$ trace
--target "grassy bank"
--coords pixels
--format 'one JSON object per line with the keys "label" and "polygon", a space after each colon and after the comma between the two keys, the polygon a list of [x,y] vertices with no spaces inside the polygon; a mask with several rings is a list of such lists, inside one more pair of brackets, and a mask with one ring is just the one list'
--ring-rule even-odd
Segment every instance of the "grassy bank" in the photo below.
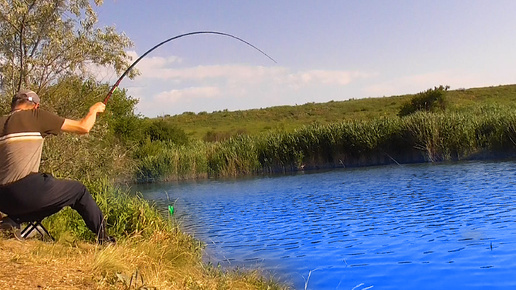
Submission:
{"label": "grassy bank", "polygon": [[217,268],[199,263],[197,258],[191,257],[192,253],[186,252],[179,257],[170,244],[170,237],[166,233],[161,232],[154,234],[152,238],[143,240],[136,238],[124,240],[115,246],[99,247],[90,243],[80,242],[70,243],[61,241],[54,243],[43,242],[38,240],[20,241],[12,239],[0,238],[0,262],[4,265],[0,269],[0,286],[4,289],[211,289],[280,289],[284,287],[264,279],[261,273],[257,271],[245,271],[233,270],[224,272]]}

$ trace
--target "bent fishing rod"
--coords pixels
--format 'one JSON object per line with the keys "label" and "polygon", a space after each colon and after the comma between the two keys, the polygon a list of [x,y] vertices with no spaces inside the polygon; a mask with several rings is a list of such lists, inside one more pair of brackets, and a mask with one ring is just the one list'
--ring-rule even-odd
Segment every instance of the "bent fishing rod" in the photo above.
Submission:
{"label": "bent fishing rod", "polygon": [[110,98],[114,91],[119,85],[122,80],[136,64],[148,54],[162,45],[169,42],[183,37],[200,34],[211,34],[225,36],[235,39],[244,43],[258,51],[274,62],[276,63],[276,61],[259,48],[248,42],[236,36],[227,33],[214,31],[194,31],[196,32],[191,32],[178,35],[165,40],[151,48],[142,55],[128,67],[111,88],[104,100],[103,103],[106,104]]}

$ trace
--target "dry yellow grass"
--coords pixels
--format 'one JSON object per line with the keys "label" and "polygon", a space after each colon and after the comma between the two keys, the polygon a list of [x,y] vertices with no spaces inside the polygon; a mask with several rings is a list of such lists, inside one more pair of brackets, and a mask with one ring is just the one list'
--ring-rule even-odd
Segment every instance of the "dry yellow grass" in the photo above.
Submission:
{"label": "dry yellow grass", "polygon": [[57,243],[53,244],[45,244],[44,242],[33,240],[23,241],[1,238],[0,243],[0,288],[5,289],[9,288],[14,289],[93,289],[98,288],[100,280],[92,271],[92,262],[94,259],[95,251],[93,247],[86,244],[74,248]]}
{"label": "dry yellow grass", "polygon": [[19,241],[5,236],[0,238],[0,289],[10,289],[281,289],[286,287],[262,277],[258,271],[251,272],[225,271],[207,266],[202,262],[197,249],[185,249],[181,251],[168,244],[169,238],[167,233],[158,232],[150,238],[131,237],[119,242],[115,245],[101,246],[91,243],[61,240],[53,243],[36,240]]}

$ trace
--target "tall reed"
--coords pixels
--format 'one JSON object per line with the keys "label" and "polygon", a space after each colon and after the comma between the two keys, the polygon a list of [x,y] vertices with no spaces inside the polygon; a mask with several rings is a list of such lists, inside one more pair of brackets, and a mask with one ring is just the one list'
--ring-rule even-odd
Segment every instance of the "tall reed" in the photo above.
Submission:
{"label": "tall reed", "polygon": [[260,163],[257,154],[256,142],[254,138],[244,135],[239,135],[221,143],[217,143],[211,149],[206,157],[208,165],[208,175],[225,176],[235,176],[245,174],[251,174],[257,172],[260,167]]}
{"label": "tall reed", "polygon": [[157,141],[151,142],[149,141],[140,148],[136,155],[136,159],[139,163],[136,174],[136,179],[140,182],[146,182],[165,181],[186,179],[199,178],[207,178],[209,169],[207,156],[213,151],[211,143],[207,143],[200,141],[191,142],[189,145],[178,145],[169,142]]}

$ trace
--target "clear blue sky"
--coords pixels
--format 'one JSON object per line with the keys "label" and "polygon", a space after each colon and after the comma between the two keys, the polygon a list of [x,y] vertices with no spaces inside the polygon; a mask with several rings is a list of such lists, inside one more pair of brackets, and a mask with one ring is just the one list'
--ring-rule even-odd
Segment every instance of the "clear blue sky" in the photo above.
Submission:
{"label": "clear blue sky", "polygon": [[[224,110],[241,110],[274,106],[345,100],[352,98],[379,97],[415,93],[440,85],[448,85],[453,89],[516,84],[516,1],[462,1],[454,0],[414,1],[347,0],[323,1],[288,0],[232,1],[104,0],[104,4],[96,8],[99,18],[99,26],[115,26],[117,31],[125,33],[135,44],[131,51],[134,56],[139,56],[161,41],[183,33],[202,30],[211,30],[233,34],[255,45],[275,59],[277,64],[246,45],[231,38],[211,35],[199,35],[182,38],[164,45],[151,53],[136,66],[142,74],[134,80],[124,79],[121,84],[134,97],[139,99],[138,112],[150,117],[179,114],[188,111],[194,112]],[[100,77],[112,84],[119,77],[111,72]]]}

